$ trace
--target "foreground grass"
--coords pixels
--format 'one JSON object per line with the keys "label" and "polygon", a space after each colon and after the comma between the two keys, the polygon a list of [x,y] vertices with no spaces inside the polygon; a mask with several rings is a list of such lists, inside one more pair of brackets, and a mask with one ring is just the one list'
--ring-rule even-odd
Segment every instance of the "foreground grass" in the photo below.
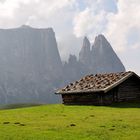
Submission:
{"label": "foreground grass", "polygon": [[140,140],[140,103],[134,103],[132,104],[122,104],[110,107],[88,106],[75,106],[53,105],[46,105],[35,107],[17,109],[9,110],[0,110],[0,140]]}

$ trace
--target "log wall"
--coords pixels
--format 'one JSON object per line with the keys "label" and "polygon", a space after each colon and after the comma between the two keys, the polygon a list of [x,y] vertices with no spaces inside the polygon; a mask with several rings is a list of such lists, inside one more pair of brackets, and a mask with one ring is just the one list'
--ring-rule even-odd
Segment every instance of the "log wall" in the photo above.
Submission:
{"label": "log wall", "polygon": [[67,95],[67,94],[62,95],[63,103],[69,105],[96,105],[100,104],[100,100],[101,102],[100,97],[101,99],[100,95],[101,94],[87,93],[82,94],[84,93],[82,93],[78,94],[80,93],[76,94],[71,94]]}
{"label": "log wall", "polygon": [[119,85],[118,90],[118,101],[124,101],[129,100],[127,101],[132,100],[140,100],[140,80],[134,76],[131,77],[125,81],[121,84]]}

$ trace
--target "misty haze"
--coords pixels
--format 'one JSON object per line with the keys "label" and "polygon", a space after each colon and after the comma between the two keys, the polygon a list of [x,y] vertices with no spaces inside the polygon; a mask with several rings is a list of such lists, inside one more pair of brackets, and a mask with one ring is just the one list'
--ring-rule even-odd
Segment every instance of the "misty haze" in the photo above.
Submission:
{"label": "misty haze", "polygon": [[103,35],[98,35],[95,39],[93,44],[90,43],[87,37],[84,37],[83,42],[81,42],[81,49],[79,53],[79,57],[74,56],[76,55],[71,54],[67,62],[64,62],[60,57],[56,39],[55,36],[55,31],[51,28],[34,28],[24,25],[18,28],[8,29],[0,29],[0,104],[26,103],[61,103],[61,98],[53,93],[61,87],[80,78],[85,75],[90,74],[117,72],[121,72],[125,71],[125,68],[120,60],[114,51],[109,43]]}

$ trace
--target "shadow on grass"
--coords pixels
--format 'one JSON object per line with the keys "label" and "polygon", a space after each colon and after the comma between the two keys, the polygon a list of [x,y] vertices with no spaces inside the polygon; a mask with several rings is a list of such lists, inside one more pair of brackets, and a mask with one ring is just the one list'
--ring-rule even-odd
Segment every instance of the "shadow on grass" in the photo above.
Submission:
{"label": "shadow on grass", "polygon": [[102,107],[106,107],[119,108],[140,108],[140,101],[131,101],[127,102],[129,101],[125,101],[123,102],[119,102],[113,103],[110,105],[101,105],[87,104],[63,104],[66,106],[91,106]]}
{"label": "shadow on grass", "polygon": [[118,108],[140,108],[140,101],[132,101],[130,102],[126,102],[114,103],[111,105],[109,105],[109,107]]}

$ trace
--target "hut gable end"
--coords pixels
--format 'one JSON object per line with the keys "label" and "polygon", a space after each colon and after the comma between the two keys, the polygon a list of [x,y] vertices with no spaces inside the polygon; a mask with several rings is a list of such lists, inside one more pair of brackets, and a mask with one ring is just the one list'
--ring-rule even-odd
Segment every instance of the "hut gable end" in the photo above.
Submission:
{"label": "hut gable end", "polygon": [[134,75],[130,77],[121,84],[118,86],[118,94],[120,102],[122,99],[122,101],[125,100],[129,100],[139,98],[140,100],[140,80]]}

